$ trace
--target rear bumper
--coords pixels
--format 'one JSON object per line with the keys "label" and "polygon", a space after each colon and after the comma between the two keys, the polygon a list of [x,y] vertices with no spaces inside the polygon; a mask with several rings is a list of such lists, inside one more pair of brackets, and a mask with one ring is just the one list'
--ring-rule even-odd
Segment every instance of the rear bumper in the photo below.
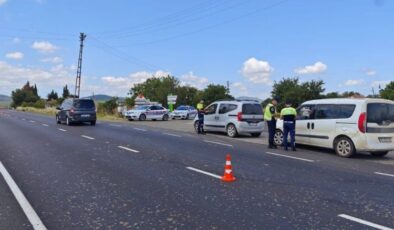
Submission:
{"label": "rear bumper", "polygon": [[[357,151],[377,152],[380,151],[394,151],[394,139],[392,134],[370,134],[366,133],[368,134],[361,134],[360,137],[353,140]],[[383,143],[378,139],[381,138],[389,138],[391,137],[392,138],[390,143]]]}
{"label": "rear bumper", "polygon": [[91,115],[88,117],[84,117],[80,115],[75,115],[69,116],[70,120],[70,121],[75,122],[87,122],[96,121],[96,115],[89,114]]}
{"label": "rear bumper", "polygon": [[238,125],[237,129],[238,133],[245,133],[243,134],[252,133],[260,133],[264,131],[264,122],[254,123],[257,125],[252,125],[251,123],[245,122],[240,122]]}

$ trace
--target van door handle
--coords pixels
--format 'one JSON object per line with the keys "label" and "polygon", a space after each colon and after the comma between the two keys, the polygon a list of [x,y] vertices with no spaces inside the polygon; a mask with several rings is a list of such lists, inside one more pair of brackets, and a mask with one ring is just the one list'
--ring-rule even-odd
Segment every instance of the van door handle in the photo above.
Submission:
{"label": "van door handle", "polygon": [[310,129],[310,123],[308,121],[307,125],[307,129]]}
{"label": "van door handle", "polygon": [[312,128],[313,130],[314,128],[314,124],[313,122],[311,126]]}

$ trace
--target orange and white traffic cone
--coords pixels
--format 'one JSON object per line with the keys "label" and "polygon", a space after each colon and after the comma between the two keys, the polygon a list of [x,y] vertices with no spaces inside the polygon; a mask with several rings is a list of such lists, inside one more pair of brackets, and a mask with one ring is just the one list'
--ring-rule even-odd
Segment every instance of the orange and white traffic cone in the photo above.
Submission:
{"label": "orange and white traffic cone", "polygon": [[222,181],[227,182],[231,182],[235,181],[236,178],[233,175],[231,162],[231,158],[230,154],[227,154],[226,156],[226,160],[224,174],[222,178]]}

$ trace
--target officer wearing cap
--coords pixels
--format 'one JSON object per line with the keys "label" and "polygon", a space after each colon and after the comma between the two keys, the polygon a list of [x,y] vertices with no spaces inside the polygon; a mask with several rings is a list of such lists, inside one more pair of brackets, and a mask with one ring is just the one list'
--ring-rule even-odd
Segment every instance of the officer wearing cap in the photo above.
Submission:
{"label": "officer wearing cap", "polygon": [[281,118],[283,121],[283,129],[284,133],[283,138],[283,144],[286,151],[288,150],[288,136],[290,133],[291,146],[293,151],[296,151],[295,144],[295,125],[297,113],[295,109],[291,107],[291,103],[290,101],[286,101],[285,105],[286,107],[282,109],[280,114]]}
{"label": "officer wearing cap", "polygon": [[276,121],[275,117],[277,113],[276,106],[278,102],[278,97],[274,97],[272,100],[272,102],[267,105],[264,111],[264,119],[267,123],[268,128],[269,132],[269,148],[277,148],[274,143],[274,137],[276,130]]}

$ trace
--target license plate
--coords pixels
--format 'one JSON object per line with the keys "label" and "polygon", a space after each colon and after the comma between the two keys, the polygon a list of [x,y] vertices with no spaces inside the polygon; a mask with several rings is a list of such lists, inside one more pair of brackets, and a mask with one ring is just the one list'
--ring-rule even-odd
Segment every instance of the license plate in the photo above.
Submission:
{"label": "license plate", "polygon": [[257,123],[249,123],[250,126],[257,126]]}
{"label": "license plate", "polygon": [[90,115],[88,114],[82,114],[81,117],[86,118],[86,117],[90,117]]}
{"label": "license plate", "polygon": [[390,137],[380,137],[378,138],[380,143],[391,143],[392,142],[392,138]]}

